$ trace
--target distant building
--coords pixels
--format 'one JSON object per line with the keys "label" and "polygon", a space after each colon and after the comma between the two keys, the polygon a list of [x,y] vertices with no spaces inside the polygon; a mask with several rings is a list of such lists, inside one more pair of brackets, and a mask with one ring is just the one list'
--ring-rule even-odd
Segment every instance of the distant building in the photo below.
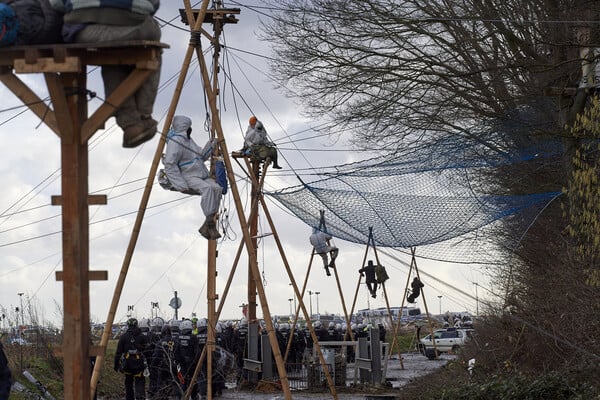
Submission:
{"label": "distant building", "polygon": [[[374,309],[366,309],[358,310],[356,314],[353,315],[358,322],[370,321],[369,322],[377,324],[382,324],[387,327],[389,327],[390,321],[390,317],[387,307],[381,307]],[[422,319],[422,314],[420,308],[416,307],[390,307],[389,310],[392,316],[392,321],[397,322],[400,317],[402,322],[410,322],[418,319]]]}

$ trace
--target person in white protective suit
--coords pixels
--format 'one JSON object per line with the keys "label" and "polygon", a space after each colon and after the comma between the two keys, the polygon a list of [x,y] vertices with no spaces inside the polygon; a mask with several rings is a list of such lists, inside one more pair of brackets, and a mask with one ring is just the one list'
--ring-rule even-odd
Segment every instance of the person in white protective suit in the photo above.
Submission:
{"label": "person in white protective suit", "polygon": [[[327,276],[331,276],[329,268],[335,268],[335,260],[337,256],[339,251],[337,247],[330,245],[329,241],[333,238],[330,234],[321,231],[316,228],[313,228],[313,231],[309,239],[310,243],[314,247],[314,251],[322,257]],[[328,254],[332,255],[331,256],[331,260],[332,261],[328,262]]]}
{"label": "person in white protective suit", "polygon": [[283,168],[278,163],[278,154],[275,145],[268,139],[266,131],[263,124],[253,115],[249,120],[249,124],[245,136],[244,147],[242,152],[253,156],[259,159],[263,159],[270,158],[273,164],[273,169],[279,169]]}
{"label": "person in white protective suit", "polygon": [[216,227],[216,216],[222,196],[222,188],[210,175],[204,161],[209,159],[216,144],[216,139],[209,139],[203,148],[199,147],[191,137],[192,123],[190,117],[179,115],[173,118],[171,129],[168,134],[166,152],[163,158],[163,162],[168,179],[175,190],[188,194],[201,194],[201,207],[206,219],[198,232],[204,237],[210,240],[217,239],[221,237]]}

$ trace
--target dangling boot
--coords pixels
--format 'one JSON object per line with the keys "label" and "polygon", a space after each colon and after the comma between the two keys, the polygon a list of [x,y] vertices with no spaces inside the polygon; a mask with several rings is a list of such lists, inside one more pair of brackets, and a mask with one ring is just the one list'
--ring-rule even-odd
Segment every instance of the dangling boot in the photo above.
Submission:
{"label": "dangling boot", "polygon": [[218,230],[216,226],[216,222],[212,219],[211,219],[208,224],[208,231],[209,239],[211,240],[215,240],[221,238],[221,235]]}
{"label": "dangling boot", "polygon": [[282,167],[278,164],[277,157],[275,157],[270,160],[272,160],[272,164],[274,169],[282,169]]}
{"label": "dangling boot", "polygon": [[209,240],[211,239],[211,233],[210,229],[211,225],[215,226],[214,219],[215,216],[216,215],[212,214],[207,216],[202,226],[198,230],[201,235],[205,238]]}

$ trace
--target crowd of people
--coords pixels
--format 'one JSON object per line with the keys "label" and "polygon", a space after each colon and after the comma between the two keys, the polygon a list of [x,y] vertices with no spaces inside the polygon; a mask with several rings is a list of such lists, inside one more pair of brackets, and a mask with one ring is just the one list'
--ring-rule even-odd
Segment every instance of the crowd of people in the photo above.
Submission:
{"label": "crowd of people", "polygon": [[[197,365],[208,339],[208,321],[204,318],[195,318],[165,322],[162,318],[142,319],[130,318],[127,323],[127,331],[120,336],[114,359],[114,370],[124,374],[126,400],[182,398],[189,387]],[[239,382],[246,379],[247,375],[243,368],[244,358],[247,358],[248,324],[245,318],[239,321],[218,322],[215,327],[215,350],[212,355],[212,373],[211,390],[214,397],[220,396],[225,388],[226,377],[230,374]],[[291,370],[299,370],[306,358],[312,354],[313,340],[307,327],[298,325],[292,331],[292,324],[283,322],[274,325],[278,344],[282,356],[286,354],[289,338],[293,335],[285,365]],[[315,321],[313,325],[318,342],[351,340],[345,324]],[[192,388],[192,398],[194,399],[207,394],[207,369],[205,360]],[[354,339],[367,336],[370,325],[362,324],[351,324]],[[263,325],[258,324],[258,335],[266,335],[267,331]],[[380,339],[385,340],[385,328],[379,325]],[[351,348],[348,354],[352,362],[353,353]]]}

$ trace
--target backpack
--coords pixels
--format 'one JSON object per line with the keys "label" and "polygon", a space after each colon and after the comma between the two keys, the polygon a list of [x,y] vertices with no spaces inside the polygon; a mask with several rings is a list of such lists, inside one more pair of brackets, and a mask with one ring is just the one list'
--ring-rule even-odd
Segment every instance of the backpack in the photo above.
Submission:
{"label": "backpack", "polygon": [[375,271],[377,279],[377,283],[383,283],[389,279],[389,277],[384,267],[380,265],[378,265],[375,267]]}
{"label": "backpack", "polygon": [[215,181],[221,186],[223,195],[227,193],[227,173],[224,162],[221,160],[217,160],[215,163]]}
{"label": "backpack", "polygon": [[16,15],[13,9],[9,6],[3,3],[0,3],[0,47],[12,45],[16,42],[19,22]]}
{"label": "backpack", "polygon": [[145,358],[141,351],[139,351],[135,345],[135,339],[133,336],[130,340],[129,350],[126,351],[121,355],[119,367],[119,371],[127,375],[141,376],[147,366]]}

